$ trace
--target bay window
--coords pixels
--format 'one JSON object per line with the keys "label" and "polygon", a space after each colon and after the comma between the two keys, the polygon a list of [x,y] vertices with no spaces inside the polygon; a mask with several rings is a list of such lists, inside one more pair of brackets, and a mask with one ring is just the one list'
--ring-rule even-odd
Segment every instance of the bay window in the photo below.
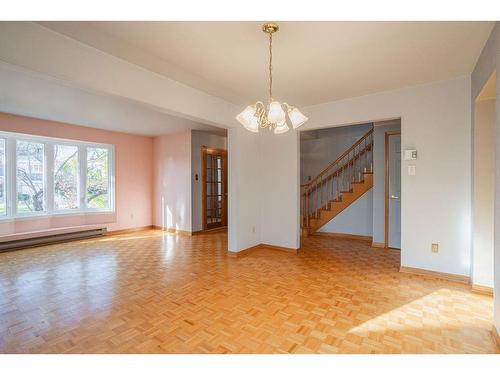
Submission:
{"label": "bay window", "polygon": [[14,219],[23,217],[106,211],[114,211],[114,157],[112,145],[106,145],[13,133],[0,132],[0,220],[9,218]]}

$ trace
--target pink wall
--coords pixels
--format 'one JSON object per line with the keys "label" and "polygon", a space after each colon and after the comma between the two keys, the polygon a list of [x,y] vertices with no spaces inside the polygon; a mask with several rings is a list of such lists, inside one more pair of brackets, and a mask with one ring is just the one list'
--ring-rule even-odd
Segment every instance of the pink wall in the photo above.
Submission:
{"label": "pink wall", "polygon": [[3,113],[0,113],[0,131],[5,131],[101,143],[113,144],[115,146],[116,212],[112,214],[103,213],[41,218],[25,218],[7,222],[0,222],[0,235],[52,228],[91,224],[105,224],[109,231],[147,226],[152,225],[153,191],[153,139],[149,137],[95,129],[91,128]]}
{"label": "pink wall", "polygon": [[154,199],[155,203],[154,218],[154,225],[166,228],[192,232],[191,193],[191,130],[182,132],[153,138],[153,143],[154,155]]}

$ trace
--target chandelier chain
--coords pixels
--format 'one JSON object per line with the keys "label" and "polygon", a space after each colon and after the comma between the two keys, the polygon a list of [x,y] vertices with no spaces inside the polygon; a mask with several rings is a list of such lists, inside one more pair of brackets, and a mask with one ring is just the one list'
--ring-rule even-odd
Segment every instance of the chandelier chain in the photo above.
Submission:
{"label": "chandelier chain", "polygon": [[272,92],[273,77],[272,76],[272,57],[273,59],[272,52],[272,33],[269,33],[269,101],[271,102],[273,101]]}

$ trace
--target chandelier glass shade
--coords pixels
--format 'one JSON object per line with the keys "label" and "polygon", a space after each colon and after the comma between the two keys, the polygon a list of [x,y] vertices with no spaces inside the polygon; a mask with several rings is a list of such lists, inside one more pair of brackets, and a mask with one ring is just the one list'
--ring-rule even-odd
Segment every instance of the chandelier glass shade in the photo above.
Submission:
{"label": "chandelier glass shade", "polygon": [[246,107],[236,118],[247,130],[257,133],[260,128],[272,130],[276,134],[281,134],[286,132],[291,129],[296,129],[309,119],[296,108],[286,103],[281,103],[273,99],[272,92],[272,35],[279,30],[279,26],[274,23],[267,23],[262,26],[262,30],[269,35],[269,99],[267,105],[260,101]]}

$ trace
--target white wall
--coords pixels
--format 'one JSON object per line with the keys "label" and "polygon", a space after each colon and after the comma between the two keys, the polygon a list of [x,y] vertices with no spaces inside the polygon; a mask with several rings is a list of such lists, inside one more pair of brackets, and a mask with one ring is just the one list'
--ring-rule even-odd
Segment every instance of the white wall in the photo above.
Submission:
{"label": "white wall", "polygon": [[373,156],[374,164],[374,176],[373,199],[373,227],[372,231],[373,237],[373,242],[381,244],[385,243],[385,132],[400,130],[401,126],[398,120],[396,124],[380,125],[375,124],[374,129],[374,152]]}
{"label": "white wall", "polygon": [[[225,149],[227,148],[227,137],[203,131],[199,131],[193,130],[191,133],[191,170],[192,192],[192,228],[193,232],[203,230],[203,218],[202,205],[203,183],[202,178],[203,172],[201,147],[203,146],[214,148]],[[194,177],[198,174],[198,180]]]}
{"label": "white wall", "polygon": [[237,252],[261,243],[260,221],[261,217],[261,189],[262,183],[260,179],[262,175],[260,167],[260,149],[259,134],[252,133],[241,127],[237,127],[228,130],[228,251]]}
{"label": "white wall", "polygon": [[475,105],[474,130],[474,153],[473,157],[474,163],[473,208],[473,235],[472,280],[473,284],[493,287],[493,259],[494,237],[494,190],[495,152],[494,146],[495,124],[495,99],[488,100],[478,100]]}
{"label": "white wall", "polygon": [[260,170],[258,181],[261,187],[259,201],[261,208],[261,223],[262,243],[296,249],[300,247],[300,226],[299,217],[300,213],[299,206],[299,133],[295,131],[290,131],[284,134],[276,135],[268,131],[261,131],[259,135],[260,141]]}
{"label": "white wall", "polygon": [[229,213],[228,217],[229,237],[229,251],[237,252],[262,243],[296,249],[300,247],[299,207],[299,138],[297,132],[290,132],[277,136],[267,131],[262,131],[258,134],[252,133],[241,127],[228,130]]}
{"label": "white wall", "polygon": [[324,225],[318,232],[327,233],[335,233],[350,234],[364,236],[372,236],[373,222],[373,189],[371,189],[354,202],[337,216]]}
{"label": "white wall", "polygon": [[192,232],[191,185],[191,130],[178,133],[153,138],[154,182],[154,225],[160,227],[179,230],[188,232]]}
{"label": "white wall", "polygon": [[[304,130],[353,123],[357,123],[401,117],[402,149],[418,149],[419,157],[416,162],[417,174],[409,177],[406,172],[407,162],[402,162],[402,266],[406,266],[469,276],[470,272],[471,161],[470,80],[467,76],[460,78],[322,104],[304,108],[304,112],[310,119],[304,126]],[[440,243],[439,253],[431,253],[431,243]]]}

